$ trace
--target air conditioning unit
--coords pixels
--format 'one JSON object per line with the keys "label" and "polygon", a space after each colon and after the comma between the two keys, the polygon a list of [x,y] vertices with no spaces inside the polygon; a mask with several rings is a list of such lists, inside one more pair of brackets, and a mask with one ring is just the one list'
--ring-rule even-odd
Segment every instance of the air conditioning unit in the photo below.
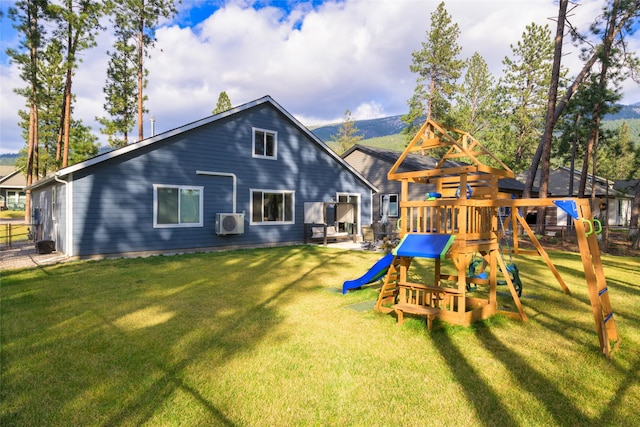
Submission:
{"label": "air conditioning unit", "polygon": [[216,213],[215,229],[215,233],[219,235],[240,234],[244,233],[244,213]]}

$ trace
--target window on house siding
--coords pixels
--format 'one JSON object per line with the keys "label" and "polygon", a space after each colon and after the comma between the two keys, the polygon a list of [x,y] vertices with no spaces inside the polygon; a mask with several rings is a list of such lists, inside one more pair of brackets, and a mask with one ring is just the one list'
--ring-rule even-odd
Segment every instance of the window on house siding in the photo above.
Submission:
{"label": "window on house siding", "polygon": [[273,159],[277,158],[277,133],[278,132],[255,128],[253,130],[253,157],[257,157]]}
{"label": "window on house siding", "polygon": [[202,220],[203,216],[203,187],[176,186],[162,185],[154,185],[154,227],[201,227],[203,224]]}
{"label": "window on house siding", "polygon": [[399,198],[398,194],[384,194],[380,196],[380,216],[383,217],[384,199],[387,196],[389,200],[389,208],[388,217],[398,217],[399,213]]}
{"label": "window on house siding", "polygon": [[290,191],[268,190],[251,190],[251,198],[252,202],[251,211],[251,223],[255,224],[266,223],[272,224],[275,223],[293,223],[294,219],[294,192]]}

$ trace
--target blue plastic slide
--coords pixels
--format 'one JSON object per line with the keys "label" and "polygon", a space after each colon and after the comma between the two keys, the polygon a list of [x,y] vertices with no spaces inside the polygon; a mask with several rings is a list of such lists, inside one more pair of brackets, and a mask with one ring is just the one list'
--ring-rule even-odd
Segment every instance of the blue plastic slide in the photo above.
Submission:
{"label": "blue plastic slide", "polygon": [[349,289],[354,289],[359,288],[369,283],[377,281],[387,273],[388,269],[392,263],[394,258],[394,254],[388,254],[373,265],[364,275],[357,279],[344,281],[342,293],[346,294]]}

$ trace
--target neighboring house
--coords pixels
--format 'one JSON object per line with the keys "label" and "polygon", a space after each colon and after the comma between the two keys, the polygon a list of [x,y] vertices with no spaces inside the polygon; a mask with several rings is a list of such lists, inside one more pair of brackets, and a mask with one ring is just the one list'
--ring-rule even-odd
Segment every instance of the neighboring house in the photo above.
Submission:
{"label": "neighboring house", "polygon": [[43,240],[54,240],[58,251],[76,257],[143,252],[155,252],[218,248],[270,246],[304,242],[304,206],[306,202],[348,201],[355,206],[355,225],[359,231],[363,223],[370,224],[372,195],[377,189],[271,98],[267,96],[246,104],[98,156],[66,168],[32,186],[32,208],[41,221]]}
{"label": "neighboring house", "polygon": [[[629,226],[633,194],[626,194],[615,189],[614,182],[588,174],[587,178],[585,192],[586,197],[590,197],[595,186],[595,202],[591,206],[593,216],[603,221],[607,217],[609,226]],[[578,197],[581,171],[575,170],[572,177],[570,167],[558,167],[550,169],[549,176],[549,184],[548,197]],[[566,225],[566,215],[563,210],[557,211],[553,208],[547,208],[547,225]],[[528,175],[528,170],[516,176],[519,181],[525,182]],[[539,186],[540,178],[538,173],[534,185]],[[574,187],[570,190],[570,182],[572,178]]]}
{"label": "neighboring house", "polygon": [[619,191],[633,197],[635,194],[638,185],[640,185],[640,179],[634,179],[630,180],[617,180],[614,184],[614,188]]}
{"label": "neighboring house", "polygon": [[[399,204],[401,189],[401,182],[387,179],[387,174],[403,152],[361,145],[355,145],[342,154],[342,158],[371,182],[380,190],[373,200],[373,221],[382,221],[387,205],[389,223],[395,226],[399,213]],[[400,167],[400,172],[419,170],[430,170],[435,168],[437,160],[432,157],[411,152],[406,158]],[[521,197],[524,190],[524,184],[512,178],[504,178],[499,181],[499,191],[506,193],[510,193],[517,197]],[[435,190],[433,185],[412,184],[409,188],[409,200],[420,200],[425,198],[426,194]],[[454,167],[459,164],[447,160],[444,167]]]}
{"label": "neighboring house", "polygon": [[26,185],[26,178],[22,172],[21,168],[16,169],[16,166],[4,165],[0,165],[0,209],[5,210],[25,210],[25,193],[24,189]]}

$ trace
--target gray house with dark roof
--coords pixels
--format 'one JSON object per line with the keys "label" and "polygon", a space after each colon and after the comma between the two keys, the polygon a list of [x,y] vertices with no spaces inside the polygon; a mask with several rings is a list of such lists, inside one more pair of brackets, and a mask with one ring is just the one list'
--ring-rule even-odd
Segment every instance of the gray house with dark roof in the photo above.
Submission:
{"label": "gray house with dark roof", "polygon": [[270,97],[266,97],[115,150],[63,169],[31,186],[32,208],[40,223],[42,239],[55,241],[57,250],[73,257],[116,254],[265,246],[300,243],[304,241],[304,205],[310,202],[349,202],[354,206],[353,225],[359,233],[362,224],[370,224],[372,197],[377,188],[300,123]]}
{"label": "gray house with dark roof", "polygon": [[[607,215],[609,226],[628,226],[630,219],[633,193],[629,194],[616,189],[613,181],[588,174],[585,189],[585,196],[589,198],[595,189],[595,201],[591,207],[594,216],[602,220]],[[549,182],[548,197],[578,197],[580,179],[582,174],[580,170],[575,170],[572,176],[570,168],[562,166],[550,169],[549,174]],[[566,225],[566,219],[563,212],[558,212],[558,224]],[[523,172],[516,177],[521,181],[525,182],[529,172]],[[537,174],[534,184],[539,186],[540,174]]]}
{"label": "gray house with dark roof", "polygon": [[[381,220],[383,215],[383,200],[388,199],[389,203],[389,220],[394,226],[399,213],[398,204],[401,191],[401,182],[387,179],[387,174],[403,152],[398,151],[361,145],[357,144],[342,154],[342,158],[380,190],[373,198],[373,218],[374,222]],[[410,153],[400,167],[399,172],[434,169],[438,161],[435,158],[417,153]],[[512,178],[504,178],[499,180],[499,191],[506,193],[510,193],[517,197],[521,197],[524,190],[524,184]],[[435,187],[431,185],[416,184],[409,187],[409,200],[416,200],[424,199],[427,193],[435,191]],[[455,167],[460,164],[449,161],[445,161],[445,167]]]}
{"label": "gray house with dark roof", "polygon": [[21,169],[14,166],[4,165],[0,165],[0,209],[19,210],[25,210],[25,193],[24,189],[26,185],[26,178]]}

